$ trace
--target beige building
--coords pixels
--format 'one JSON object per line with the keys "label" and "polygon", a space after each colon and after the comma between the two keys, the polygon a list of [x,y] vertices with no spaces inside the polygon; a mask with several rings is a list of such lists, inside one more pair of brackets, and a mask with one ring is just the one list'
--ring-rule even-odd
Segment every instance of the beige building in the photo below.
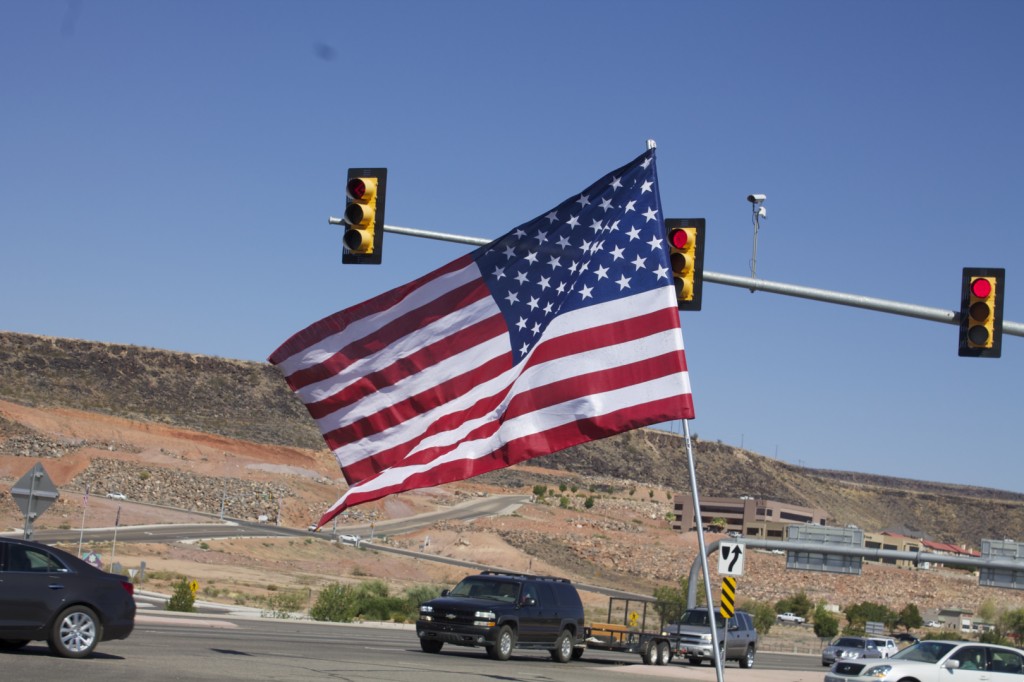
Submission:
{"label": "beige building", "polygon": [[[725,525],[724,532],[739,532],[745,536],[781,540],[785,538],[786,527],[793,524],[805,524],[826,525],[827,513],[822,510],[776,501],[745,496],[740,498],[713,497],[701,499],[701,518],[703,527],[708,528],[715,519],[724,519]],[[682,532],[696,529],[695,516],[692,494],[675,495],[673,529]]]}
{"label": "beige building", "polygon": [[[864,531],[864,548],[912,552],[918,552],[923,550],[921,540],[893,533],[885,532],[877,533]],[[864,560],[897,565],[908,567],[913,566],[913,562],[906,560],[897,560],[889,558],[879,559],[868,557]]]}

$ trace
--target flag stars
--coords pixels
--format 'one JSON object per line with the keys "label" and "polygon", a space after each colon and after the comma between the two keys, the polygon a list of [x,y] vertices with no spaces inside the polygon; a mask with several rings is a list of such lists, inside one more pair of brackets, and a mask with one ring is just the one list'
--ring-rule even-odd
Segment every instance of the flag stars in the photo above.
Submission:
{"label": "flag stars", "polygon": [[480,271],[494,295],[494,301],[506,319],[510,348],[518,363],[545,337],[547,325],[559,315],[671,284],[672,276],[667,260],[665,237],[659,228],[661,217],[652,164],[645,172],[637,162],[618,176],[610,176],[605,186],[597,185],[567,200],[549,212],[509,233],[492,249],[481,249],[476,256]]}

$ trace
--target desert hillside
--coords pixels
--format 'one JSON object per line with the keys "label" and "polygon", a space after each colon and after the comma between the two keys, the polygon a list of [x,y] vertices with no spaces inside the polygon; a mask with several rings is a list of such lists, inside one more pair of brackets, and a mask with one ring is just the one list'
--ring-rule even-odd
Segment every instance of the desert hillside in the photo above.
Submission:
{"label": "desert hillside", "polygon": [[[12,483],[39,462],[61,490],[61,498],[35,522],[36,529],[122,526],[171,522],[216,523],[219,517],[255,520],[261,516],[288,527],[303,529],[344,491],[344,480],[305,412],[273,368],[264,365],[141,348],[0,333],[0,530],[16,530],[24,523],[8,491]],[[438,523],[424,531],[386,538],[387,544],[505,568],[566,576],[583,583],[651,593],[655,587],[675,584],[696,559],[696,537],[671,531],[672,495],[689,487],[681,438],[658,430],[639,430],[456,484],[397,495],[349,510],[339,520],[338,531],[376,519],[402,518],[489,494],[531,494],[541,485],[548,492],[509,516]],[[892,528],[976,546],[981,537],[1024,537],[1024,495],[937,483],[891,479],[862,473],[806,470],[718,443],[697,441],[695,447],[699,485],[703,495],[753,494],[826,508],[836,523],[855,523],[866,529]],[[322,534],[301,539],[236,539],[162,545],[122,543],[91,547],[125,566],[148,565],[147,588],[167,590],[178,575],[198,579],[208,599],[264,605],[287,590],[308,600],[328,582],[381,577],[397,588],[426,582],[450,586],[465,570],[333,544]],[[740,598],[774,601],[803,589],[812,599],[842,606],[866,600],[884,602],[897,609],[912,602],[926,612],[948,607],[973,611],[996,598],[1006,607],[1024,605],[1022,594],[977,587],[977,577],[955,570],[914,571],[867,563],[862,577],[786,572],[782,556],[759,552],[749,558]],[[590,594],[587,605],[599,610],[605,599]],[[105,498],[114,491],[127,495],[125,502]]]}
{"label": "desert hillside", "polygon": [[[138,347],[0,332],[0,398],[20,405],[48,408],[70,408],[271,446],[327,452],[305,409],[287,388],[276,369],[270,365]],[[978,547],[982,538],[1024,538],[1024,494],[961,486],[948,483],[889,478],[874,472],[839,472],[803,468],[723,444],[696,439],[694,449],[699,490],[703,496],[753,495],[826,509],[835,525],[855,524],[867,530],[892,530],[930,539]],[[689,491],[688,469],[680,436],[646,428],[534,460],[533,465],[580,475],[623,480],[675,491]],[[927,462],[928,452],[904,454]]]}

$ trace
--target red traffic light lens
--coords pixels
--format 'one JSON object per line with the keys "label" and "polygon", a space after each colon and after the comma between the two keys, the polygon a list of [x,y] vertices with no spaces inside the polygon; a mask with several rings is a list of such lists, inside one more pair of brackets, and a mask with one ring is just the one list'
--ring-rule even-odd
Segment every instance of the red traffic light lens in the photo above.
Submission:
{"label": "red traffic light lens", "polygon": [[356,200],[361,200],[366,192],[366,183],[360,178],[352,178],[347,185],[347,191],[350,197]]}
{"label": "red traffic light lens", "polygon": [[973,296],[977,298],[988,298],[992,291],[992,285],[990,280],[986,278],[977,278],[972,281],[970,285],[970,289]]}
{"label": "red traffic light lens", "polygon": [[678,249],[685,249],[689,239],[686,230],[682,229],[672,229],[669,235],[669,239],[672,247]]}

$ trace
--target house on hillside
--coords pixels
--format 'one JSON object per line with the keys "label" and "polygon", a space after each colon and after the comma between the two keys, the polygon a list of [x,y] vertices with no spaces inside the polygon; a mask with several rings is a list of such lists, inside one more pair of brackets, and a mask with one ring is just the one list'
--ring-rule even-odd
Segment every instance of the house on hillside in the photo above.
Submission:
{"label": "house on hillside", "polygon": [[[923,551],[923,541],[904,535],[887,531],[879,533],[864,531],[864,546],[868,549],[888,550],[908,552],[918,552]],[[910,560],[898,560],[890,558],[870,557],[865,557],[865,560],[911,568],[915,563]]]}
{"label": "house on hillside", "polygon": [[[724,532],[737,532],[748,537],[784,540],[787,526],[797,524],[825,525],[828,514],[823,510],[773,500],[759,499],[749,496],[737,498],[715,497],[701,498],[701,526],[707,528],[719,518],[725,521]],[[681,532],[696,530],[694,505],[692,495],[682,494],[674,496],[674,518],[672,524],[672,529]]]}

